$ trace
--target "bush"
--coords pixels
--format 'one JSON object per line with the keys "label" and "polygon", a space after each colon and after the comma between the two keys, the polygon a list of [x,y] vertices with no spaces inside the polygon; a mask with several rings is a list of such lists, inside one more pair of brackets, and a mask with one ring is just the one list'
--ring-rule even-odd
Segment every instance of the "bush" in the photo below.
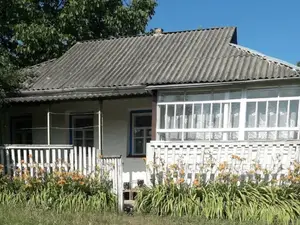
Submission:
{"label": "bush", "polygon": [[[275,223],[284,224],[292,223],[300,218],[300,163],[294,162],[288,170],[287,175],[273,178],[271,171],[262,168],[259,164],[255,163],[252,170],[246,172],[247,178],[236,172],[235,165],[240,165],[243,159],[233,154],[232,159],[237,162],[230,167],[227,162],[217,163],[213,162],[201,171],[195,174],[194,180],[189,179],[185,170],[188,167],[182,163],[174,164],[168,166],[161,160],[156,160],[161,163],[153,166],[159,172],[152,175],[153,181],[153,188],[145,188],[141,189],[136,198],[136,210],[143,213],[151,213],[157,215],[164,216],[168,215],[175,216],[190,216],[203,217],[207,219],[225,219],[243,221],[260,221],[269,224]],[[214,180],[206,179],[205,172],[212,168],[217,168],[213,172],[216,176]]]}
{"label": "bush", "polygon": [[189,216],[199,216],[208,219],[226,219],[244,221],[262,221],[271,224],[277,222],[280,224],[287,224],[300,218],[300,194],[298,186],[275,186],[259,185],[247,183],[239,185],[219,183],[215,182],[201,187],[190,187],[186,185],[179,185],[175,184],[165,185],[158,185],[152,188],[143,188],[138,194],[136,200],[136,207],[139,212],[146,213],[152,213],[156,215]]}
{"label": "bush", "polygon": [[43,169],[39,169],[39,171],[35,177],[30,176],[28,171],[21,171],[13,177],[5,176],[0,173],[0,204],[5,205],[23,205],[37,207],[45,209],[53,209],[59,212],[64,211],[78,212],[79,211],[112,211],[116,210],[117,203],[116,196],[110,191],[112,190],[110,182],[106,178],[101,179],[97,176],[83,176],[82,174],[75,172],[70,172],[56,171],[50,174],[46,173]]}

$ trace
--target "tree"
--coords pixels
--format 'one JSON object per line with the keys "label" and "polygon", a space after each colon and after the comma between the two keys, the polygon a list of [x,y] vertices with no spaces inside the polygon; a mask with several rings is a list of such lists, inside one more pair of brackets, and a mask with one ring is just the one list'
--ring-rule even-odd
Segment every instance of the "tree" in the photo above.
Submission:
{"label": "tree", "polygon": [[299,63],[298,61],[296,65],[299,67],[300,67],[300,60]]}
{"label": "tree", "polygon": [[8,0],[0,0],[0,46],[8,53],[8,57],[15,66],[22,67],[33,65],[49,59],[59,57],[76,42],[85,40],[132,35],[136,35],[145,32],[145,28],[149,20],[154,15],[156,4],[156,0],[133,0],[129,1],[119,0]]}

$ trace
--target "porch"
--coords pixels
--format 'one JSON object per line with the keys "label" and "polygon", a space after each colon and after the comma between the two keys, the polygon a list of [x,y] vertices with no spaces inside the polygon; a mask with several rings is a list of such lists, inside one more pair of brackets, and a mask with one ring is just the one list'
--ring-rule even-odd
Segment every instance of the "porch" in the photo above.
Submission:
{"label": "porch", "polygon": [[[1,141],[2,145],[6,145],[5,152],[9,151],[11,155],[11,160],[15,163],[15,167],[19,168],[21,160],[29,162],[29,158],[23,158],[22,152],[24,152],[25,156],[32,155],[32,160],[37,162],[41,166],[50,160],[50,164],[54,163],[52,159],[66,159],[72,169],[88,173],[92,171],[95,167],[94,163],[100,156],[122,156],[123,166],[123,181],[131,184],[136,187],[138,180],[145,180],[146,172],[144,159],[146,150],[146,142],[151,140],[151,117],[152,101],[151,97],[140,96],[136,97],[121,98],[117,99],[76,101],[45,103],[18,104],[11,107],[2,115],[2,124]],[[138,126],[144,126],[139,128],[135,127],[134,120],[140,121]],[[139,137],[134,134],[137,130],[142,132]],[[74,146],[77,147],[77,154],[74,154],[75,150]],[[7,154],[3,156],[5,162]],[[73,154],[69,154],[72,149]],[[42,152],[45,157],[41,157]]]}

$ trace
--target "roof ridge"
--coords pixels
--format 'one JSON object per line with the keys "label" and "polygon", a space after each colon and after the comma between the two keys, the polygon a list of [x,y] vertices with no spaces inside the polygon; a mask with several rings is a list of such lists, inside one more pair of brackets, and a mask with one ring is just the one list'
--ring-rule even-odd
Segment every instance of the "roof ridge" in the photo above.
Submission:
{"label": "roof ridge", "polygon": [[[88,40],[79,41],[74,45],[78,44],[90,42],[94,42],[112,40],[121,39],[132,38],[149,37],[153,36],[153,34],[151,33],[143,33],[145,34],[132,35],[115,37],[105,38],[100,38]],[[167,35],[181,33],[195,32],[206,31],[214,30],[229,29],[237,29],[237,27],[233,26],[225,26],[223,27],[219,27],[201,28],[197,29],[181,30],[173,31],[163,32],[163,35]]]}
{"label": "roof ridge", "polygon": [[266,55],[256,50],[251,49],[237,44],[230,43],[228,44],[240,50],[241,50],[251,54],[262,58],[270,62],[284,66],[294,70],[300,72],[300,67],[297,66],[283,60],[281,60],[277,58]]}

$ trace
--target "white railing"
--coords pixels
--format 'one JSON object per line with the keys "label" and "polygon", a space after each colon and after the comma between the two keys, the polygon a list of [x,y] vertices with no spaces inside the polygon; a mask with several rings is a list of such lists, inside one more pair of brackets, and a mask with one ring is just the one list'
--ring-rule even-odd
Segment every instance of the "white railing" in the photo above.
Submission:
{"label": "white railing", "polygon": [[206,171],[206,177],[209,179],[214,179],[218,173],[217,169],[220,164],[226,162],[226,165],[232,166],[237,174],[244,175],[256,166],[259,166],[261,173],[265,171],[273,175],[280,176],[287,173],[293,162],[300,162],[300,141],[287,141],[283,142],[277,141],[273,142],[269,141],[270,142],[176,142],[152,142],[147,145],[147,162],[148,169],[147,174],[148,180],[146,181],[150,184],[151,173],[155,172],[156,174],[167,171],[170,165],[175,164],[183,166],[185,171],[185,179],[190,180],[194,179],[196,174],[203,170],[204,167],[209,168]]}
{"label": "white railing", "polygon": [[9,175],[16,176],[21,176],[26,172],[33,176],[38,176],[43,173],[50,173],[56,171],[67,171],[65,172],[77,171],[85,175],[96,175],[106,179],[107,180],[112,182],[113,191],[118,197],[118,202],[120,211],[123,207],[123,165],[121,156],[113,156],[105,157],[99,155],[99,151],[95,148],[89,147],[74,147],[70,145],[6,145],[0,147],[0,164],[3,165],[4,172]]}

